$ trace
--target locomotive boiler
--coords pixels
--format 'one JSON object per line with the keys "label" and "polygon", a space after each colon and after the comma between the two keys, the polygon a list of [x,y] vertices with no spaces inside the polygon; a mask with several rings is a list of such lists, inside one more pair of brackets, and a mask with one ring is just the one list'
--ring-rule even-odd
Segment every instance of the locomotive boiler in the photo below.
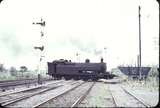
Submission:
{"label": "locomotive boiler", "polygon": [[55,60],[52,62],[48,62],[48,74],[55,78],[56,79],[61,79],[62,77],[66,79],[66,80],[73,79],[80,80],[78,79],[87,80],[89,79],[93,80],[97,80],[101,78],[105,78],[106,79],[114,77],[108,73],[110,72],[106,72],[107,66],[106,67],[106,63],[103,62],[103,58],[99,63],[90,63],[90,60],[88,59],[83,63],[81,63],[71,62],[71,60],[67,61],[69,60],[59,59],[61,60]]}

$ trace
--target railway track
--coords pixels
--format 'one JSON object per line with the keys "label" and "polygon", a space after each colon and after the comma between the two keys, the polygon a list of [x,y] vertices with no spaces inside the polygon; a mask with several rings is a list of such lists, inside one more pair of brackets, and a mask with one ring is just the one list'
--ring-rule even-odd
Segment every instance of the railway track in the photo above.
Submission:
{"label": "railway track", "polygon": [[131,96],[140,103],[145,107],[152,107],[152,106],[144,102],[131,93],[123,87],[121,85],[121,87],[124,91],[126,93]]}
{"label": "railway track", "polygon": [[[51,98],[39,104],[34,106],[35,107],[52,107],[50,106],[55,107],[61,107],[65,106],[65,107],[69,106],[67,107],[71,107],[73,106],[74,108],[74,105],[78,105],[78,104],[81,100],[85,98],[85,95],[87,95],[91,89],[93,87],[94,83],[90,86],[89,85],[89,90],[87,87],[87,90],[83,88],[87,86],[85,85],[88,85],[88,82],[83,82],[79,84],[74,87],[73,87],[62,93],[57,95],[57,96]],[[78,90],[81,91],[80,87],[81,88],[82,86],[83,90],[82,91],[86,90],[85,91],[85,94],[84,92],[82,96],[80,95],[79,97],[81,98],[76,99],[76,102],[75,99],[76,98],[78,97],[75,95],[80,94],[76,91]],[[64,103],[61,103],[62,102]]]}
{"label": "railway track", "polygon": [[89,93],[95,84],[95,82],[94,82],[83,95],[79,98],[72,104],[71,108],[76,107],[78,107],[78,103],[79,105],[85,98]]}
{"label": "railway track", "polygon": [[116,84],[118,85],[110,85],[111,91],[110,89],[113,98],[115,102],[116,107],[150,107],[152,106],[145,103],[139,99],[134,95],[121,86],[122,85]]}
{"label": "railway track", "polygon": [[[22,80],[12,80],[14,81],[10,80],[4,81],[0,81],[0,89],[3,91],[5,91],[9,89],[9,88],[13,88],[17,86],[19,86],[32,84],[36,83],[35,84],[37,83],[37,79],[24,79]],[[51,81],[54,79],[48,79],[44,78],[46,79],[42,79],[43,82]]]}
{"label": "railway track", "polygon": [[[74,86],[71,88],[62,93],[59,94],[54,97],[49,98],[49,99],[42,102],[32,107],[34,108],[43,107],[44,105],[45,104],[49,102],[49,101],[60,97],[70,92],[71,91],[72,91],[80,86],[86,82],[81,82],[83,83],[80,83],[75,86]],[[74,84],[76,84],[75,82]],[[71,85],[73,85],[72,83]]]}
{"label": "railway track", "polygon": [[[46,85],[40,85],[38,86],[29,88],[25,89],[27,88],[23,89],[22,89],[10,92],[5,92],[0,94],[0,97],[9,95],[18,93],[23,92],[34,90],[44,87]],[[53,84],[57,84],[65,81],[55,81],[56,82],[50,84]],[[47,85],[51,85],[49,84],[47,84]]]}
{"label": "railway track", "polygon": [[86,96],[84,94],[85,98],[79,103],[77,103],[79,104],[73,107],[115,107],[114,100],[113,102],[113,97],[111,96],[111,92],[109,91],[108,84],[106,84],[102,82],[96,82],[94,86],[93,86],[91,90]]}
{"label": "railway track", "polygon": [[30,78],[31,79],[23,79],[11,80],[2,80],[1,79],[0,84],[2,83],[11,82],[19,81],[28,80],[35,80],[35,77],[34,79]]}
{"label": "railway track", "polygon": [[116,99],[115,101],[115,96],[113,94],[110,89],[110,87],[108,87],[108,91],[110,92],[114,105],[114,107],[118,107],[117,104]]}
{"label": "railway track", "polygon": [[[1,97],[3,96],[2,102],[1,100],[0,102],[1,106],[7,107],[11,105],[12,107],[12,104],[16,104],[15,103],[31,97],[45,92],[58,88],[62,86],[63,86],[63,84],[57,85],[58,83],[62,83],[62,81],[61,81],[59,82],[58,82],[46,85],[47,86],[42,86],[35,88],[24,90],[20,92],[18,92],[2,95],[0,97]],[[4,99],[4,96],[5,96],[6,99]],[[15,96],[18,95],[18,97]]]}
{"label": "railway track", "polygon": [[[70,107],[76,107],[83,106],[84,102],[85,99],[86,101],[87,96],[95,85],[95,82],[91,82],[75,81],[69,80],[71,81],[59,81],[35,87],[30,88],[23,90],[13,92],[9,93],[0,94],[0,105],[6,107],[14,107],[18,105],[18,107],[22,107],[26,100],[30,103],[34,100],[35,96],[36,97],[40,99],[36,102],[35,100],[34,104],[28,106],[26,107],[31,107],[35,108],[40,107],[49,107],[53,106],[57,107],[61,107],[65,106]],[[133,94],[122,86],[118,84],[109,84],[107,89],[110,95],[110,100],[112,103],[113,107],[152,107],[152,106],[148,104],[136,97],[137,96]],[[47,98],[41,99],[43,94],[48,94]],[[49,95],[51,93],[54,95]],[[59,91],[60,89],[60,93]]]}

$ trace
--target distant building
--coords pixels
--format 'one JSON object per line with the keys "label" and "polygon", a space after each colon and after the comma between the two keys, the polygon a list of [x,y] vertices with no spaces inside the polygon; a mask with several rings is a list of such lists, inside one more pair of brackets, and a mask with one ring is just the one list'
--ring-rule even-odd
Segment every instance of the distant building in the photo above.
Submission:
{"label": "distant building", "polygon": [[[126,67],[128,66],[124,67],[126,66],[120,66],[118,67],[121,72],[126,75],[133,78],[133,79],[138,78],[139,78],[140,73],[139,72],[140,68],[138,67],[134,67],[130,66]],[[141,75],[143,79],[147,78],[149,72],[151,68],[152,67],[141,67]]]}

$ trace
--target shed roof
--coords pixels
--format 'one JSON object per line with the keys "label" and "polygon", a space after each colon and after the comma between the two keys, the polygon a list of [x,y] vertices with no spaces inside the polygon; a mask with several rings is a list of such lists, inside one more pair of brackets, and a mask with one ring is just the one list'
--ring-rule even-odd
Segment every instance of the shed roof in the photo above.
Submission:
{"label": "shed roof", "polygon": [[[119,67],[120,71],[126,75],[130,76],[131,75],[139,75],[139,72],[140,68],[138,67],[128,67],[130,66],[126,67],[123,67],[119,66],[118,69]],[[147,76],[151,68],[152,67],[141,67],[141,75],[143,75]]]}

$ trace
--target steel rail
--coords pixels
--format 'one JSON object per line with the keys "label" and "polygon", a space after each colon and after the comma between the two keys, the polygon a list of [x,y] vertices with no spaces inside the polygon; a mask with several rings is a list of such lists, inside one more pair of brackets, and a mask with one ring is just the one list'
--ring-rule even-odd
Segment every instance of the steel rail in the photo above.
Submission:
{"label": "steel rail", "polygon": [[50,90],[55,89],[62,86],[62,85],[58,86],[57,86],[43,90],[39,92],[31,94],[25,96],[19,97],[15,99],[8,100],[1,103],[2,106],[5,106],[16,103],[17,102],[25,99],[31,97],[45,92]]}
{"label": "steel rail", "polygon": [[50,99],[45,100],[45,101],[33,106],[33,108],[37,108],[44,104],[53,99],[55,99],[63,95],[64,95],[73,90],[85,83],[87,82],[83,82],[79,84],[74,87],[73,87],[70,89],[69,89],[66,91],[62,93],[57,95],[57,96],[49,98]]}
{"label": "steel rail", "polygon": [[[2,88],[14,86],[23,85],[28,84],[32,84],[37,82],[37,79],[25,79],[23,80],[17,80],[9,81],[11,80],[7,81],[4,81],[0,83],[0,88]],[[42,79],[42,81],[50,81],[54,79],[52,79]]]}
{"label": "steel rail", "polygon": [[60,85],[58,86],[51,87],[49,88],[44,90],[31,94],[30,94],[16,98],[15,100],[15,98],[13,99],[6,100],[2,102],[0,102],[1,106],[5,106],[16,103],[17,102],[25,99],[39,94],[43,93],[47,91],[49,91],[53,89],[55,89],[59,87],[63,86],[65,85]]}
{"label": "steel rail", "polygon": [[[18,81],[31,80],[38,80],[38,78],[25,78],[27,79],[23,79],[11,80],[0,80],[0,84],[8,82],[17,82],[15,81],[19,82]],[[48,80],[53,80],[53,78],[42,78],[42,80],[45,80],[43,81]]]}
{"label": "steel rail", "polygon": [[113,107],[118,107],[117,103],[114,96],[111,91],[109,86],[108,85],[108,89],[111,95],[115,106]]}
{"label": "steel rail", "polygon": [[11,82],[6,82],[5,84],[5,82],[0,84],[0,88],[11,87],[12,86],[16,86],[28,84],[34,83],[38,82],[35,80],[24,80],[20,82],[20,81],[15,82],[17,81]]}
{"label": "steel rail", "polygon": [[124,91],[126,93],[134,98],[139,102],[146,107],[152,107],[152,106],[144,102],[131,93],[127,90],[121,86],[121,87]]}
{"label": "steel rail", "polygon": [[41,88],[52,84],[57,84],[65,81],[57,81],[59,82],[55,82],[50,84],[45,85],[41,85],[37,87],[30,88],[18,91],[9,92],[9,93],[0,94],[0,97],[4,96],[18,93],[23,92],[29,91]]}
{"label": "steel rail", "polygon": [[[65,85],[60,85],[58,86],[51,87],[49,88],[44,90],[34,93],[23,96],[19,97],[15,99],[6,100],[6,101],[0,103],[0,105],[6,107],[11,104],[13,104],[19,101],[21,101],[25,99],[29,98],[36,95],[49,91],[53,89],[59,88],[60,87]],[[69,81],[69,83],[70,83],[70,82]],[[72,83],[73,83],[73,82],[72,81]],[[74,81],[74,83],[75,83],[75,82]]]}
{"label": "steel rail", "polygon": [[72,104],[71,108],[79,106],[77,105],[80,104],[85,98],[89,93],[94,85],[95,85],[95,81],[89,88],[81,97],[76,100],[78,101],[76,101]]}
{"label": "steel rail", "polygon": [[29,79],[23,79],[11,80],[0,80],[0,84],[8,82],[14,82],[18,81],[31,80],[35,80],[37,78],[32,78],[34,79],[31,78]]}

